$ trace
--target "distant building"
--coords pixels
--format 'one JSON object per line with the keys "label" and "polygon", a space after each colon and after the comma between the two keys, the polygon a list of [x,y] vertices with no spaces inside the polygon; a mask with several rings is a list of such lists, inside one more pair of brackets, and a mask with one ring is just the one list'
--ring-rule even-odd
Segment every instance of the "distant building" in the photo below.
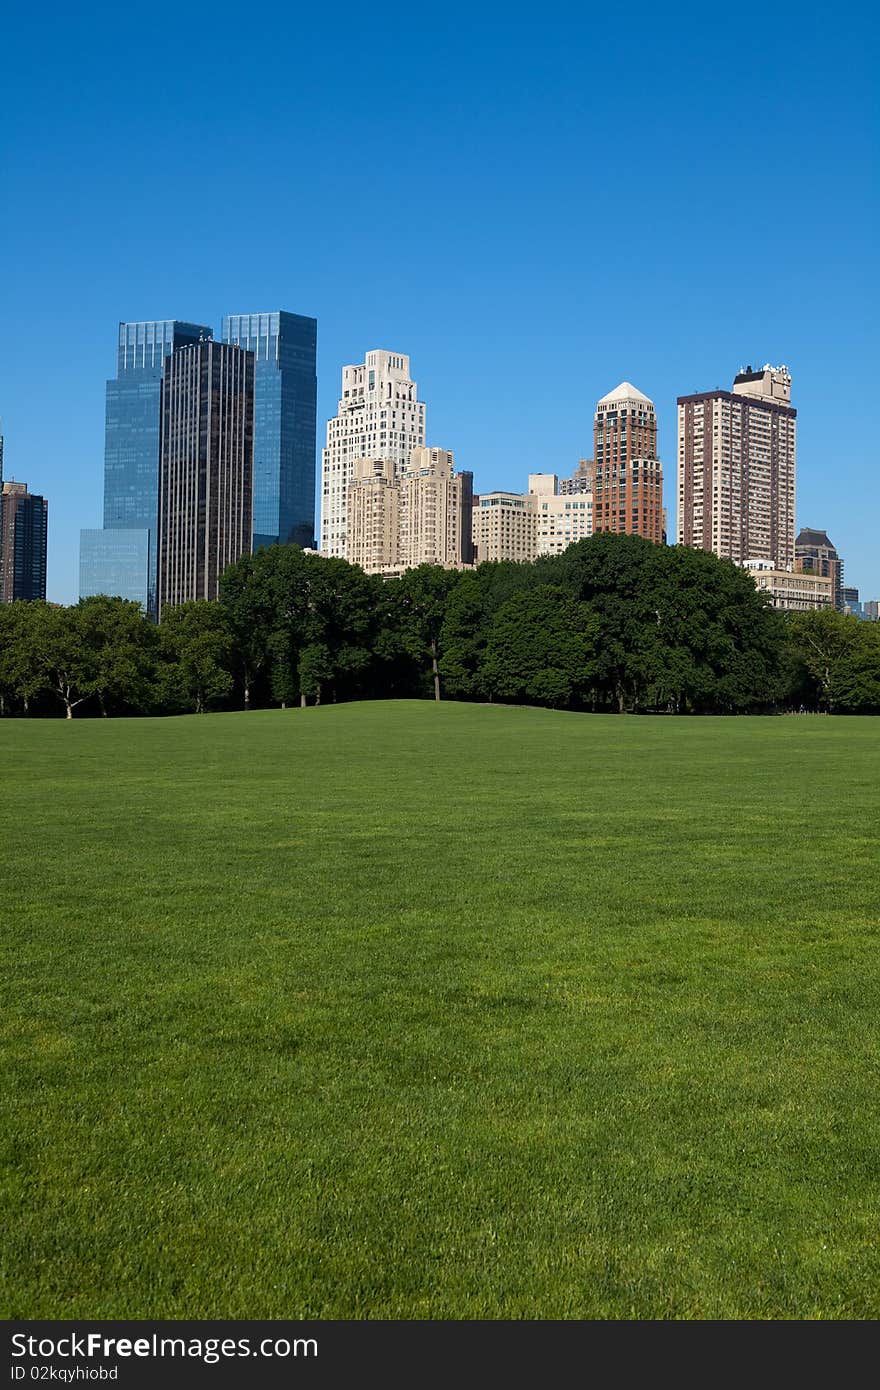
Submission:
{"label": "distant building", "polygon": [[593,492],[596,467],[595,460],[585,459],[580,461],[572,477],[559,479],[557,491],[559,495],[571,495]]}
{"label": "distant building", "polygon": [[775,608],[788,611],[805,611],[817,609],[830,609],[832,605],[833,581],[830,576],[779,570],[769,561],[752,560],[745,562],[744,566],[751,575],[758,589],[768,593]]}
{"label": "distant building", "polygon": [[253,510],[254,353],[236,346],[207,339],[175,350],[168,359],[161,390],[161,468],[159,502],[158,616],[163,608],[194,599],[217,599],[219,577],[228,566],[251,551]]}
{"label": "distant building", "polygon": [[272,544],[292,542],[309,549],[314,543],[316,440],[316,354],[317,320],[284,311],[231,315],[222,319],[222,339],[254,353],[254,498],[253,551]]}
{"label": "distant building", "polygon": [[178,348],[211,337],[211,328],[174,320],[123,322],[118,325],[117,376],[106,383],[103,533],[95,528],[82,531],[80,539],[80,597],[103,593],[137,600],[150,615],[156,615],[157,552],[160,440],[160,402],[163,372],[169,355]]}
{"label": "distant building", "polygon": [[406,468],[400,471],[395,459],[355,459],[347,498],[348,558],[370,573],[397,574],[424,563],[449,568],[462,568],[472,563],[472,517],[473,497],[472,474],[466,471],[455,475],[453,454],[448,451],[423,446],[413,450]]}
{"label": "distant building", "polygon": [[598,401],[594,419],[595,475],[593,489],[593,530],[625,534],[637,534],[660,545],[663,535],[662,466],[657,456],[657,422],[653,402],[629,382],[624,382]]}
{"label": "distant building", "polygon": [[859,598],[859,590],[854,587],[845,587],[841,589],[842,605],[842,611],[857,617],[861,619],[865,617]]}
{"label": "distant building", "polygon": [[555,474],[530,474],[528,482],[529,493],[537,518],[536,541],[536,555],[559,554],[573,543],[593,535],[593,495],[591,490],[573,491],[563,494],[558,492],[559,482]]}
{"label": "distant building", "polygon": [[706,550],[740,564],[749,559],[770,560],[779,572],[793,571],[795,555],[796,410],[790,405],[791,377],[786,367],[765,366],[757,372],[748,367],[736,376],[732,391],[716,390],[678,398],[678,542]]}
{"label": "distant building", "polygon": [[473,539],[476,562],[510,560],[520,562],[533,561],[537,555],[538,515],[533,496],[497,491],[487,494],[475,495],[473,501]]}
{"label": "distant building", "polygon": [[343,367],[341,393],[337,415],[328,421],[326,441],[322,456],[322,482],[320,550],[323,555],[348,557],[347,509],[349,485],[352,479],[355,460],[367,458],[393,459],[398,477],[408,465],[412,451],[425,444],[425,404],[419,401],[417,384],[410,378],[410,360],[407,355],[372,349],[363,363]]}
{"label": "distant building", "polygon": [[844,569],[843,562],[826,532],[802,528],[795,541],[795,554],[794,571],[800,573],[812,573],[832,578],[832,605],[839,610],[843,608],[842,585]]}
{"label": "distant building", "polygon": [[48,503],[44,497],[29,493],[25,483],[9,481],[3,483],[0,495],[0,602],[9,603],[18,600],[45,600],[46,588]]}
{"label": "distant building", "polygon": [[869,600],[864,602],[862,606],[864,616],[867,620],[874,621],[880,620],[880,601],[876,600]]}

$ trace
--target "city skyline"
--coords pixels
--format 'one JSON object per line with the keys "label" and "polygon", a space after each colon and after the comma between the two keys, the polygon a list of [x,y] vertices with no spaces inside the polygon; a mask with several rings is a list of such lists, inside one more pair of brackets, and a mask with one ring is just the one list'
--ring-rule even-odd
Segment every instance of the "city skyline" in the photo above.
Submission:
{"label": "city skyline", "polygon": [[[593,8],[536,19],[494,9],[419,14],[388,45],[381,27],[345,23],[345,12],[291,14],[272,6],[242,32],[219,12],[207,31],[195,12],[175,12],[175,44],[165,42],[161,4],[146,32],[136,12],[60,14],[47,29],[36,14],[15,6],[6,32],[8,125],[0,251],[6,266],[0,385],[7,476],[21,478],[51,500],[49,595],[58,602],[76,599],[79,529],[97,526],[102,510],[103,384],[112,373],[111,326],[170,314],[218,326],[223,314],[284,306],[319,320],[317,433],[335,413],[340,369],[376,345],[408,356],[430,414],[429,438],[452,450],[479,492],[522,487],[530,472],[569,474],[591,453],[594,402],[617,382],[631,380],[655,402],[670,537],[676,536],[676,399],[722,387],[747,363],[786,362],[796,380],[798,420],[797,526],[827,530],[845,558],[848,578],[866,594],[880,593],[880,553],[875,532],[880,490],[873,438],[840,428],[854,386],[869,393],[878,373],[870,274],[878,198],[869,171],[876,129],[870,44],[853,46],[833,15],[787,4],[744,21],[734,57],[726,17],[684,8],[630,11],[643,54],[638,101],[629,100],[603,42],[608,18]],[[232,66],[259,72],[287,50],[296,54],[296,77],[197,112],[185,101],[198,51],[200,82],[220,90]],[[223,220],[208,213],[229,190],[250,220]],[[152,93],[147,104],[119,102],[119,71],[132,88]],[[374,115],[359,77],[366,72],[388,100]],[[194,162],[187,123],[219,158]]]}
{"label": "city skyline", "polygon": [[[387,391],[397,391],[396,400],[406,411],[406,431],[400,434],[400,443],[390,443],[389,449],[394,451],[392,473],[397,476],[408,466],[412,439],[423,440],[425,430],[425,402],[419,399],[417,383],[411,379],[410,355],[382,349],[375,349],[365,353],[363,363],[343,366],[341,370],[342,380],[336,415],[327,418],[326,427],[327,444],[322,449],[316,442],[316,454],[321,458],[315,469],[314,543],[324,554],[345,554],[345,542],[327,544],[326,530],[328,517],[339,515],[339,504],[331,505],[328,495],[334,481],[334,474],[338,475],[337,485],[343,510],[348,490],[344,478],[352,479],[352,463],[363,458],[381,457],[386,445],[384,436],[378,432],[387,428],[379,420],[381,401],[378,397]],[[103,588],[83,587],[83,574],[90,568],[85,556],[91,561],[93,554],[110,562],[111,566],[124,572],[126,560],[143,571],[145,556],[154,576],[152,592],[155,593],[155,570],[158,560],[158,546],[151,535],[145,551],[141,547],[141,537],[145,532],[125,528],[123,515],[116,516],[107,484],[113,473],[107,459],[115,457],[113,449],[108,447],[111,413],[115,407],[117,389],[125,380],[122,368],[136,346],[145,366],[150,366],[144,354],[151,347],[138,338],[135,345],[132,329],[141,334],[144,329],[161,330],[161,336],[171,332],[170,344],[183,328],[191,333],[197,331],[211,342],[213,330],[208,326],[199,327],[188,321],[174,320],[160,320],[131,322],[119,320],[119,342],[117,353],[117,380],[107,380],[107,405],[105,431],[104,497],[104,530],[84,528],[80,531],[80,552],[78,596],[84,593],[105,592]],[[317,320],[284,311],[222,316],[222,338],[215,341],[247,344],[259,370],[261,350],[267,369],[281,338],[278,320],[311,326],[303,342],[313,361]],[[678,544],[700,544],[682,538],[690,530],[681,510],[681,492],[686,472],[682,451],[682,420],[683,400],[724,397],[736,400],[719,386],[713,390],[677,399],[676,460],[672,470],[672,487],[668,476],[659,499],[665,518],[668,508],[675,521],[669,523],[668,544],[675,544],[674,534],[678,531]],[[645,452],[662,462],[657,445],[658,431],[654,403],[627,380],[601,398],[594,418],[593,437],[593,450],[601,453],[597,432],[600,413],[603,409],[616,410],[618,403],[625,395],[627,404],[647,408],[645,441],[651,440]],[[759,399],[769,380],[776,381],[777,373],[786,374],[787,368],[774,368],[767,364],[755,372],[750,365],[741,368],[735,379],[734,391],[751,392]],[[366,389],[368,399],[367,426],[374,433],[347,439],[350,430],[346,417],[356,403],[344,398],[362,395]],[[559,497],[581,486],[579,475],[588,466],[595,485],[595,460],[579,459],[571,478],[566,478],[561,467],[556,474]],[[254,551],[262,545],[276,543],[271,535],[258,536],[257,519],[261,509],[256,492],[257,475],[255,457],[253,482],[254,492],[251,513]],[[263,512],[268,512],[273,506],[277,515],[280,496],[277,468],[275,478],[264,489]],[[532,486],[534,478],[550,478],[555,470],[548,468],[528,475],[528,494],[538,490]],[[792,554],[783,569],[794,570],[794,517],[789,515]],[[515,485],[492,488],[491,493],[519,496],[523,493]],[[108,536],[119,539],[120,545],[111,547],[106,553],[101,548]],[[747,556],[745,551],[738,563],[744,563],[748,559],[764,559],[759,548],[755,554]],[[153,345],[156,366],[160,364],[163,345]],[[161,370],[156,372],[153,388],[157,398],[162,375]],[[296,543],[307,543],[304,526],[300,524]],[[860,592],[863,601],[867,600],[868,589],[857,584],[853,588]],[[785,398],[790,401],[791,374],[786,379]],[[137,597],[134,591],[116,587],[124,597]],[[55,599],[47,593],[50,602],[75,602],[77,598]],[[618,529],[614,524],[597,523],[596,529]],[[765,385],[741,386],[740,382],[752,380],[759,384],[762,377]],[[377,398],[370,404],[369,396],[375,389]],[[629,451],[636,455],[641,451],[638,445]],[[798,516],[797,525],[803,531],[804,525]],[[628,516],[624,529],[629,529],[631,520]],[[479,489],[474,485],[474,491],[479,502]],[[704,548],[712,549],[717,547],[709,543]],[[170,345],[164,343],[166,355]],[[253,341],[248,335],[250,331],[254,334]],[[142,374],[152,379],[152,373]],[[342,509],[343,527],[345,514]]]}

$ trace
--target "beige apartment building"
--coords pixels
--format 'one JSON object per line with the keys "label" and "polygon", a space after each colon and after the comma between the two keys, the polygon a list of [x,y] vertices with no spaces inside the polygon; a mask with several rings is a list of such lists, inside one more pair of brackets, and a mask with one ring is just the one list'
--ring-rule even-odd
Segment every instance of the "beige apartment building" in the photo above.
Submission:
{"label": "beige apartment building", "polygon": [[801,573],[777,569],[772,562],[753,560],[745,563],[744,567],[751,575],[758,589],[769,593],[774,608],[789,611],[805,611],[833,607],[833,577],[809,573]]}
{"label": "beige apartment building", "polygon": [[536,555],[561,554],[569,545],[593,535],[593,497],[591,489],[575,493],[560,493],[556,474],[529,474],[528,489],[537,518]]}
{"label": "beige apartment building", "polygon": [[405,469],[393,458],[354,460],[347,496],[348,559],[368,572],[391,577],[423,563],[450,568],[462,568],[472,563],[471,515],[473,502],[472,473],[455,473],[452,452],[423,446],[412,450]]}
{"label": "beige apartment building", "polygon": [[400,478],[399,564],[402,570],[425,563],[455,569],[472,563],[472,525],[473,489],[472,474],[466,471],[455,475],[453,454],[449,451],[425,446],[412,451],[409,461]]}
{"label": "beige apartment building", "polygon": [[473,543],[476,562],[511,560],[519,562],[532,561],[537,557],[537,512],[534,498],[528,495],[498,491],[473,497]]}
{"label": "beige apartment building", "polygon": [[701,548],[740,564],[751,559],[769,560],[781,573],[793,570],[795,555],[796,410],[790,404],[791,376],[786,367],[766,365],[756,372],[749,366],[736,376],[731,392],[720,389],[678,398],[678,543]]}
{"label": "beige apartment building", "polygon": [[347,499],[349,542],[347,559],[369,573],[380,573],[399,567],[399,524],[400,500],[396,461],[392,458],[362,458],[353,461]]}

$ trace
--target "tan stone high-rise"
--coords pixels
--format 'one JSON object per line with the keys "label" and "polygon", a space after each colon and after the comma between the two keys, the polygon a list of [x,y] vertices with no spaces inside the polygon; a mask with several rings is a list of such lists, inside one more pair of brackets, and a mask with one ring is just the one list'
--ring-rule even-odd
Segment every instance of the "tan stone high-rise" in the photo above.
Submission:
{"label": "tan stone high-rise", "polygon": [[785,366],[773,367],[768,364],[758,371],[747,368],[736,376],[731,392],[719,390],[678,397],[678,543],[701,548],[740,564],[750,559],[772,561],[778,571],[792,571],[795,557],[796,410],[790,405],[791,377]]}
{"label": "tan stone high-rise", "polygon": [[425,563],[455,569],[472,563],[472,473],[454,473],[454,458],[450,451],[422,446],[411,451],[406,467],[401,471],[395,458],[356,460],[347,496],[348,559],[370,573],[393,575]]}
{"label": "tan stone high-rise", "polygon": [[348,490],[353,474],[354,461],[366,457],[393,458],[398,477],[408,465],[411,451],[425,443],[425,404],[418,400],[417,384],[410,378],[410,360],[407,355],[375,349],[366,354],[364,363],[343,366],[341,394],[336,416],[328,421],[326,443],[322,456],[321,553],[350,559],[347,513]]}
{"label": "tan stone high-rise", "polygon": [[394,458],[376,459],[363,458],[354,460],[347,496],[348,524],[348,560],[370,573],[379,573],[396,569],[399,564],[399,529],[400,491]]}
{"label": "tan stone high-rise", "polygon": [[653,402],[629,382],[624,382],[598,401],[594,419],[595,475],[593,485],[593,529],[641,536],[659,544],[663,538],[662,467],[657,455],[657,421]]}
{"label": "tan stone high-rise", "polygon": [[472,473],[455,474],[453,453],[441,449],[421,447],[412,451],[409,462],[400,479],[400,566],[405,569],[426,563],[454,569],[471,562],[472,498]]}

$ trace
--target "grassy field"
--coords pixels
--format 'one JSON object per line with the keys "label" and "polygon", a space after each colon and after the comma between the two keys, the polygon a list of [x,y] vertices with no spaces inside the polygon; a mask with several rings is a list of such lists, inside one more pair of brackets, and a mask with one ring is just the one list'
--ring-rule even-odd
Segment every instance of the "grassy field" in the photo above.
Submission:
{"label": "grassy field", "polygon": [[526,709],[402,702],[159,720],[2,722],[3,1100],[3,1314],[22,1317],[543,1318],[875,1318],[880,1316],[880,886],[880,720],[806,717],[724,720],[583,716]]}

